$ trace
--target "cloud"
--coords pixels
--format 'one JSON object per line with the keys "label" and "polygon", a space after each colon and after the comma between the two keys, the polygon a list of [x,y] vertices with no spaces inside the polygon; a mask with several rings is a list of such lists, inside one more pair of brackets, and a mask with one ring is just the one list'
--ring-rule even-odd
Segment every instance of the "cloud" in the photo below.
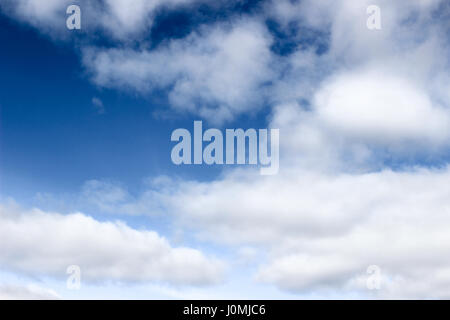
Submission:
{"label": "cloud", "polygon": [[449,136],[450,115],[447,108],[433,104],[429,96],[420,88],[401,76],[388,74],[390,72],[382,69],[376,69],[367,71],[363,70],[337,75],[317,91],[314,103],[318,120],[330,129],[367,143],[388,144],[411,142],[418,143],[423,146],[447,143]]}
{"label": "cloud", "polygon": [[265,96],[260,94],[264,85],[273,75],[269,65],[271,61],[270,45],[271,39],[266,29],[260,23],[244,19],[235,23],[227,23],[210,27],[205,27],[184,39],[171,41],[152,51],[124,49],[101,49],[92,47],[84,51],[84,63],[96,84],[103,87],[122,89],[127,88],[145,95],[157,90],[168,90],[170,103],[176,109],[196,113],[214,122],[232,119],[236,114],[261,108]]}
{"label": "cloud", "polygon": [[[201,27],[184,38],[164,42],[150,51],[145,44],[132,48],[125,45],[105,49],[93,46],[83,49],[83,64],[97,86],[148,94],[166,91],[172,108],[204,117],[216,123],[234,119],[236,115],[254,112],[269,100],[272,110],[269,126],[280,129],[281,157],[280,174],[264,178],[251,169],[228,170],[216,180],[207,182],[161,179],[136,197],[117,185],[98,181],[88,181],[83,190],[84,198],[101,211],[137,214],[164,213],[172,218],[178,229],[192,232],[201,240],[229,245],[251,261],[261,251],[266,253],[265,259],[256,259],[256,279],[295,293],[316,292],[356,292],[363,297],[404,298],[449,298],[450,273],[449,246],[450,170],[448,166],[437,168],[439,158],[448,152],[449,129],[448,23],[440,18],[442,1],[380,2],[383,29],[374,32],[366,28],[366,8],[372,1],[275,1],[267,6],[265,17],[275,18],[284,29],[298,23],[295,49],[284,56],[277,56],[271,49],[274,39],[260,18],[247,18]],[[65,216],[36,210],[14,215],[5,210],[0,216],[0,261],[8,267],[28,273],[60,275],[69,264],[79,264],[88,280],[159,281],[181,284],[215,283],[220,277],[221,264],[193,249],[171,247],[166,240],[153,232],[135,230],[119,222],[100,222],[79,213]],[[109,3],[100,24],[119,38],[151,24],[151,16],[156,6],[137,0],[134,7],[118,1]],[[382,271],[382,288],[376,295],[365,287],[368,265],[378,265]],[[302,40],[302,31],[316,31],[325,47],[320,54],[314,44]],[[52,16],[54,8],[50,2],[38,17]],[[432,168],[421,167],[425,158]],[[396,170],[389,167],[389,160],[396,164]]]}
{"label": "cloud", "polygon": [[[436,20],[445,9],[444,1],[440,0],[397,2],[386,0],[370,1],[372,0],[364,0],[356,2],[349,0],[334,1],[330,0],[319,1],[309,0],[297,1],[281,0],[267,2],[266,15],[270,18],[274,19],[285,28],[290,28],[297,23],[297,28],[304,31],[309,28],[315,31],[322,31],[329,35],[329,51],[340,63],[352,65],[370,60],[374,58],[387,57],[394,53],[399,53],[400,47],[408,42],[412,43],[423,40],[427,37],[432,37],[443,25],[438,25]],[[375,4],[381,8],[381,30],[374,31],[367,28],[366,23],[369,16],[366,11],[369,6]]]}
{"label": "cloud", "polygon": [[[34,27],[41,32],[50,36],[55,39],[63,39],[67,37],[67,33],[66,20],[68,16],[66,12],[68,6],[74,4],[73,1],[67,0],[50,0],[46,1],[34,0],[5,0],[0,3],[0,8],[3,13],[21,22]],[[82,29],[84,26],[85,18],[95,11],[94,2],[84,1],[79,1],[77,4],[83,3],[82,8],[86,10],[82,10]]]}
{"label": "cloud", "polygon": [[76,1],[62,0],[48,0],[44,1],[36,0],[3,0],[0,7],[5,13],[37,28],[42,32],[58,38],[63,38],[67,36],[66,24],[65,23],[67,17],[66,10],[69,5],[74,4],[80,6],[82,17],[82,30],[91,33],[100,30],[113,39],[124,41],[131,36],[138,38],[146,31],[150,30],[157,10],[164,8],[172,8],[196,2],[198,0],[155,0],[151,1],[141,0],[106,0],[96,1],[80,0]]}
{"label": "cloud", "polygon": [[92,99],[92,103],[98,114],[104,114],[105,112],[105,108],[102,101],[99,98],[95,97],[93,98]]}
{"label": "cloud", "polygon": [[[166,178],[157,179],[140,196],[122,199],[119,207],[157,208],[171,217],[176,228],[188,232],[202,242],[215,243],[236,249],[237,268],[241,268],[243,256],[250,256],[246,261],[256,268],[255,281],[273,284],[281,289],[298,294],[317,294],[322,297],[333,292],[340,294],[358,293],[359,297],[402,298],[448,298],[450,260],[446,258],[450,252],[450,240],[447,230],[450,223],[450,190],[446,182],[450,177],[450,168],[434,169],[416,168],[400,171],[385,170],[365,173],[332,173],[285,166],[278,175],[269,177],[260,176],[257,171],[235,170],[212,182],[173,180]],[[366,288],[367,275],[366,270],[369,265],[378,265],[382,272],[381,290],[371,291]]]}
{"label": "cloud", "polygon": [[391,75],[399,72],[408,79],[419,82],[425,87],[438,86],[435,79],[444,77],[449,67],[447,56],[448,49],[446,14],[449,10],[441,0],[397,2],[387,1],[376,1],[381,8],[382,30],[369,30],[366,26],[367,15],[366,8],[374,2],[367,0],[355,2],[350,0],[332,1],[314,1],[306,0],[293,2],[280,0],[268,2],[266,12],[267,17],[278,22],[283,33],[288,35],[294,47],[293,52],[284,57],[282,61],[286,64],[272,94],[276,97],[275,104],[290,102],[294,99],[311,99],[320,82],[337,73],[361,70],[370,66],[384,71],[388,70]]}
{"label": "cloud", "polygon": [[105,4],[106,12],[101,18],[102,26],[110,32],[115,37],[122,39],[128,35],[138,33],[151,28],[153,18],[157,10],[164,7],[172,8],[181,5],[195,2],[198,0],[158,0],[154,1],[140,0],[105,0],[104,3]]}
{"label": "cloud", "polygon": [[[65,10],[69,4],[70,1],[51,0],[43,2],[38,0],[27,0],[9,1],[7,0],[2,2],[1,6],[6,10],[8,10],[22,19],[28,19],[28,22],[32,24],[43,23],[53,24],[57,22],[55,21],[61,20],[63,21]],[[61,14],[61,19],[56,18],[58,14]]]}
{"label": "cloud", "polygon": [[[379,291],[380,297],[448,297],[444,284],[448,284],[450,240],[447,230],[450,220],[450,190],[446,182],[450,177],[450,168],[432,170],[419,168],[401,172],[385,171],[362,174],[324,174],[298,170],[283,170],[279,175],[268,178],[249,173],[229,175],[219,181],[209,182],[174,182],[173,186],[176,190],[163,193],[153,199],[163,202],[169,213],[176,213],[177,224],[195,233],[199,239],[227,244],[234,246],[251,245],[268,251],[267,262],[259,264],[258,280],[275,284],[281,288],[296,292],[319,292],[323,289],[340,290],[358,290],[363,296],[370,294],[361,278],[366,278],[366,267],[374,264],[380,266],[385,277],[384,290]],[[406,289],[421,286],[422,290],[410,291]]]}
{"label": "cloud", "polygon": [[223,264],[216,259],[207,257],[198,250],[185,247],[174,248],[162,237],[155,232],[151,231],[133,229],[122,222],[101,222],[81,213],[63,215],[56,213],[49,213],[36,209],[24,211],[9,207],[0,206],[0,262],[4,268],[35,276],[51,276],[65,279],[67,266],[77,265],[81,268],[83,281],[97,282],[106,281],[131,282],[161,282],[176,285],[206,285],[220,282],[223,272]]}
{"label": "cloud", "polygon": [[362,1],[355,4],[351,1],[303,1],[297,2],[279,1],[271,3],[269,13],[285,28],[296,26],[299,36],[311,28],[321,37],[327,39],[327,46],[323,53],[317,54],[314,43],[305,45],[302,41],[294,52],[283,59],[287,70],[273,88],[273,118],[270,125],[281,129],[284,133],[281,141],[285,164],[335,170],[355,170],[380,169],[389,161],[410,165],[427,159],[431,164],[447,153],[449,133],[448,129],[449,113],[448,95],[450,84],[447,74],[450,67],[447,57],[449,52],[446,30],[445,13],[448,9],[441,1],[379,2],[383,23],[382,30],[373,31],[366,28],[367,15],[365,9],[370,2]]}
{"label": "cloud", "polygon": [[0,285],[0,300],[54,300],[62,298],[56,293],[52,290],[43,288],[33,285],[24,286],[8,285]]}
{"label": "cloud", "polygon": [[[264,252],[266,257],[251,261],[258,269],[254,280],[273,284],[282,289],[299,294],[313,293],[323,295],[333,292],[343,294],[356,291],[360,297],[401,298],[448,298],[450,260],[446,258],[450,251],[450,241],[447,230],[450,223],[450,190],[446,182],[450,177],[450,168],[428,169],[418,167],[395,171],[385,169],[381,171],[348,173],[324,172],[293,167],[283,167],[277,176],[261,177],[257,171],[235,170],[212,182],[205,182],[159,179],[140,196],[128,201],[127,206],[156,207],[173,217],[175,227],[193,234],[199,240],[227,245],[239,252],[250,246],[253,258]],[[367,275],[366,270],[369,265],[378,265],[382,271],[381,291],[369,291],[366,286]],[[239,253],[236,260],[242,259]]]}
{"label": "cloud", "polygon": [[[80,194],[70,197],[78,200],[71,206],[75,207],[80,206],[92,209],[95,212],[111,214],[142,215],[161,215],[161,209],[153,200],[154,190],[147,190],[142,194],[138,198],[128,192],[125,187],[118,183],[102,180],[89,180],[84,183]],[[51,196],[47,197],[40,197],[40,204],[42,205],[55,203],[54,197]],[[160,177],[151,181],[155,187],[159,186],[168,178]]]}

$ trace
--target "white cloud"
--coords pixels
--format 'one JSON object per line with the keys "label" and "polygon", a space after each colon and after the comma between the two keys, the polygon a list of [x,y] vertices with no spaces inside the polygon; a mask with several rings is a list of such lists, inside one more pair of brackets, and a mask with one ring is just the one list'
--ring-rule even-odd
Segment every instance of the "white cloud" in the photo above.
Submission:
{"label": "white cloud", "polygon": [[0,300],[55,300],[61,298],[56,292],[50,289],[46,289],[35,285],[22,286],[12,285],[0,285]]}
{"label": "white cloud", "polygon": [[[384,167],[383,160],[414,160],[416,156],[432,159],[448,149],[449,129],[449,76],[447,33],[431,16],[441,1],[379,1],[382,17],[382,31],[371,31],[366,28],[366,9],[372,1],[277,1],[268,9],[286,28],[293,19],[321,32],[330,39],[328,51],[320,56],[305,45],[287,57],[275,57],[270,48],[273,39],[258,18],[200,28],[185,38],[164,43],[152,51],[125,48],[113,49],[92,48],[84,50],[84,63],[99,86],[137,91],[146,94],[156,90],[168,90],[170,102],[174,108],[203,116],[212,121],[230,120],[236,114],[255,111],[267,97],[275,102],[270,126],[280,128],[281,163],[279,176],[262,177],[252,170],[234,170],[211,182],[163,180],[136,198],[116,185],[92,181],[85,186],[86,199],[105,212],[146,213],[156,210],[171,214],[179,230],[194,232],[200,239],[219,242],[238,248],[242,259],[252,261],[260,251],[267,251],[267,260],[259,261],[256,279],[295,292],[356,291],[363,296],[373,296],[365,287],[366,267],[376,264],[383,270],[380,297],[409,298],[449,298],[450,271],[449,246],[450,169],[403,168],[397,172]],[[140,280],[179,283],[211,283],[219,278],[220,264],[192,249],[172,247],[156,233],[135,230],[120,223],[100,222],[81,214],[63,216],[35,210],[27,214],[0,214],[0,262],[16,270],[59,275],[70,264],[80,264],[88,279]],[[119,27],[117,38],[151,23],[152,5],[139,1],[130,6],[121,1],[109,6],[107,11],[113,18],[111,26]],[[50,4],[40,16],[51,15],[54,9]],[[264,86],[269,81],[275,81],[274,86]],[[297,102],[303,98],[311,103]],[[280,68],[271,65],[280,62]]]}
{"label": "white cloud", "polygon": [[[289,0],[276,0],[269,3],[266,10],[269,17],[274,18],[283,26],[288,28],[292,22],[298,22],[301,26],[327,32],[330,38],[330,55],[339,60],[340,64],[354,65],[361,62],[365,63],[372,59],[385,58],[392,54],[399,53],[399,48],[403,51],[408,47],[401,48],[404,44],[420,41],[433,36],[437,29],[429,27],[436,22],[433,12],[439,8],[443,1],[437,0],[422,1],[418,0],[409,1],[369,0],[354,1],[350,0],[342,0],[338,1],[328,0],[321,1],[307,0],[293,2]],[[374,4],[380,7],[381,13],[382,29],[377,31],[369,30],[366,26],[366,21],[369,16],[366,11],[367,7]]]}
{"label": "white cloud", "polygon": [[131,36],[138,38],[146,31],[151,29],[155,14],[158,9],[167,8],[173,8],[178,6],[195,2],[196,0],[154,0],[150,1],[144,0],[105,0],[99,1],[79,0],[75,2],[68,0],[3,0],[0,6],[5,12],[14,17],[34,26],[43,32],[55,36],[62,37],[67,36],[67,33],[65,21],[67,17],[66,12],[67,7],[72,4],[80,5],[82,17],[82,28],[94,32],[100,29],[104,31],[110,36],[115,39],[124,40]]}
{"label": "white cloud", "polygon": [[336,76],[324,84],[316,93],[314,103],[318,120],[331,130],[368,143],[387,144],[411,142],[425,146],[447,143],[449,136],[450,115],[447,108],[433,104],[429,96],[420,87],[416,86],[407,79],[394,75],[383,69],[376,69],[372,70],[360,70]]}
{"label": "white cloud", "polygon": [[197,0],[154,0],[150,1],[146,0],[105,0],[106,13],[101,17],[102,25],[113,35],[119,38],[123,38],[130,34],[135,34],[151,28],[153,18],[156,10],[163,7],[174,7],[183,4],[194,3]]}
{"label": "white cloud", "polygon": [[127,88],[145,94],[157,89],[168,89],[171,105],[177,109],[196,113],[213,121],[229,120],[236,114],[260,108],[264,98],[261,87],[274,75],[268,66],[271,61],[270,45],[271,39],[266,29],[260,23],[253,21],[241,20],[235,23],[228,23],[211,27],[205,27],[184,39],[171,41],[152,51],[136,51],[128,49],[105,49],[91,48],[84,51],[84,63],[92,74],[94,82],[100,86],[122,89]]}
{"label": "white cloud", "polygon": [[[3,6],[15,9],[15,13],[22,18],[27,19],[31,19],[30,23],[38,23],[47,21],[51,23],[55,23],[57,19],[56,15],[65,11],[70,1],[51,0],[47,1],[33,0],[20,0],[15,2],[8,1],[4,1]],[[64,14],[62,14],[60,20],[64,21]]]}
{"label": "white cloud", "polygon": [[[311,99],[314,92],[321,81],[336,73],[357,72],[369,66],[381,69],[391,75],[400,75],[431,90],[430,86],[437,87],[436,79],[440,77],[445,78],[449,65],[447,57],[449,52],[445,19],[445,6],[439,7],[445,3],[439,0],[423,1],[376,1],[381,8],[382,30],[369,30],[366,26],[367,15],[366,9],[374,1],[367,0],[355,2],[350,0],[332,1],[314,1],[306,0],[295,2],[281,0],[269,2],[266,11],[267,16],[276,20],[290,37],[293,42],[297,41],[298,46],[294,52],[282,60],[287,66],[286,70],[275,84],[274,93],[276,104],[289,102],[293,99]],[[318,56],[316,52],[318,42],[324,45],[324,51]]]}
{"label": "white cloud", "polygon": [[[67,34],[66,20],[68,16],[66,12],[67,7],[73,3],[73,1],[67,0],[48,0],[44,1],[38,0],[4,0],[0,2],[0,8],[2,12],[24,23],[31,25],[36,28],[41,32],[49,35],[55,38],[64,38]],[[91,2],[85,1],[83,7],[86,11],[82,10],[82,19],[88,16],[94,11],[94,7]],[[85,19],[82,21],[82,26],[84,26]]]}
{"label": "white cloud", "polygon": [[101,222],[80,213],[65,215],[44,212],[36,209],[26,212],[9,207],[0,206],[0,262],[4,268],[36,276],[52,276],[65,279],[67,266],[76,265],[81,267],[83,281],[132,281],[153,281],[181,285],[206,285],[216,283],[221,280],[224,265],[216,259],[207,257],[198,250],[185,247],[174,248],[162,237],[155,232],[133,229],[122,222]]}
{"label": "white cloud", "polygon": [[[450,223],[450,188],[446,182],[450,179],[450,168],[436,169],[412,168],[408,170],[396,172],[389,170],[364,173],[325,173],[292,167],[284,167],[277,176],[261,177],[257,171],[238,170],[230,172],[220,179],[212,182],[202,182],[160,179],[139,197],[121,205],[140,208],[157,207],[173,217],[175,227],[194,235],[201,241],[217,243],[235,248],[237,268],[250,264],[258,268],[255,280],[271,284],[294,293],[325,295],[333,293],[346,295],[357,292],[362,297],[401,298],[448,298],[449,270],[450,239],[447,230]],[[371,291],[366,288],[367,266],[376,264],[382,269],[381,291]]]}
{"label": "white cloud", "polygon": [[364,174],[322,174],[298,170],[285,170],[277,176],[266,178],[248,172],[227,176],[222,180],[209,183],[190,182],[174,183],[177,190],[164,193],[154,199],[164,203],[168,212],[175,213],[179,224],[195,232],[200,239],[239,246],[252,245],[269,251],[268,262],[262,264],[257,280],[273,283],[284,289],[305,293],[324,289],[343,290],[357,290],[363,295],[370,294],[361,279],[366,277],[366,267],[374,264],[380,266],[386,281],[383,282],[384,289],[379,292],[381,297],[449,297],[443,286],[448,282],[450,240],[447,230],[450,223],[450,189],[446,182],[450,177],[450,168],[438,170],[417,169],[403,172],[384,171]]}

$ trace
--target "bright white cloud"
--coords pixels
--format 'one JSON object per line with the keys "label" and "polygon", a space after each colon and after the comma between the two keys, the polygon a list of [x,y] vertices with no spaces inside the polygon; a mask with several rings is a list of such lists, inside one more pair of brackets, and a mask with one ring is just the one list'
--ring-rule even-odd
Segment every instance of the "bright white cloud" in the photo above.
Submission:
{"label": "bright white cloud", "polygon": [[101,222],[80,213],[65,215],[44,212],[37,209],[25,212],[10,207],[0,206],[0,262],[3,268],[10,269],[35,276],[52,276],[65,279],[67,266],[76,265],[81,267],[83,280],[88,281],[145,281],[153,281],[181,285],[204,285],[216,283],[221,280],[224,265],[216,259],[207,257],[198,250],[184,247],[171,247],[167,240],[152,231],[136,230],[119,221],[113,222]]}
{"label": "bright white cloud", "polygon": [[433,104],[429,96],[419,87],[411,83],[407,79],[389,74],[388,70],[376,69],[367,71],[361,70],[336,76],[327,82],[320,88],[315,96],[314,105],[316,109],[318,120],[331,130],[340,132],[344,135],[348,135],[355,139],[369,143],[386,144],[411,142],[420,144],[424,147],[448,142],[450,131],[450,115],[447,108]]}

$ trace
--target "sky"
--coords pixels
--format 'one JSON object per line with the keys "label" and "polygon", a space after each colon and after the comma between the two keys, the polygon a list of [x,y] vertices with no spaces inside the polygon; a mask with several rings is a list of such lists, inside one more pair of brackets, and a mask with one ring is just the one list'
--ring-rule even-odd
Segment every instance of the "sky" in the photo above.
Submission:
{"label": "sky", "polygon": [[[77,299],[428,299],[450,298],[450,112],[450,2],[443,0],[318,0],[246,0],[99,0],[95,1],[37,0],[0,0],[0,227],[0,298]],[[274,175],[261,175],[256,165],[175,165],[171,159],[171,132],[180,127],[193,132],[194,121],[202,121],[204,129],[279,129],[279,172]],[[68,5],[81,7],[81,29],[67,29]],[[70,286],[69,266],[80,267],[79,289]],[[370,27],[374,4],[379,11],[379,28]]]}

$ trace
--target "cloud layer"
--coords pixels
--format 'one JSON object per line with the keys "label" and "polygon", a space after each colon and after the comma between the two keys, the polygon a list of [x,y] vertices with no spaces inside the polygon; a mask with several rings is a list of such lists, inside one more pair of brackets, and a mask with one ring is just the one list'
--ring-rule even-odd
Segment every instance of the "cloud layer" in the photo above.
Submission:
{"label": "cloud layer", "polygon": [[[182,39],[167,39],[154,48],[136,35],[139,46],[129,45],[127,38],[150,26],[153,16],[163,3],[104,1],[105,13],[100,15],[99,26],[118,44],[105,48],[92,43],[81,48],[81,59],[90,79],[95,85],[147,96],[166,93],[171,108],[216,123],[231,121],[241,114],[253,114],[268,104],[271,109],[268,126],[280,129],[281,161],[279,176],[262,177],[251,169],[228,170],[212,181],[202,182],[165,177],[154,180],[150,188],[138,195],[131,195],[119,186],[93,180],[84,185],[83,196],[99,212],[129,214],[163,213],[183,232],[189,232],[205,243],[216,242],[242,252],[248,248],[264,257],[255,262],[255,279],[294,293],[355,292],[362,297],[401,298],[449,298],[450,273],[449,250],[450,200],[448,156],[450,132],[448,18],[449,6],[443,1],[379,1],[383,29],[376,31],[366,29],[366,8],[372,1],[269,1],[257,15],[233,17],[231,21],[202,25]],[[12,212],[3,206],[0,218],[0,261],[7,267],[21,272],[60,275],[68,265],[79,264],[88,280],[158,281],[176,284],[211,284],[221,278],[222,264],[194,249],[173,247],[155,232],[135,230],[120,222],[101,222],[80,213],[65,215],[40,211]],[[56,1],[37,8],[34,1],[9,2],[8,12],[44,30],[55,22]],[[366,268],[375,264],[382,269],[382,289],[374,293],[366,288]],[[292,41],[292,48],[276,51],[273,47],[282,43],[283,34]],[[268,26],[266,19],[275,21],[277,32]],[[178,5],[186,1],[172,1],[167,5]]]}
{"label": "cloud layer", "polygon": [[75,4],[80,6],[82,15],[82,30],[86,29],[88,33],[99,31],[103,32],[108,36],[121,41],[126,40],[129,36],[141,37],[143,33],[151,28],[154,17],[157,10],[165,8],[173,8],[179,6],[196,2],[196,0],[159,0],[155,1],[137,0],[130,1],[124,0],[101,0],[97,1],[81,0],[76,1],[64,0],[48,0],[44,1],[36,0],[3,0],[0,4],[0,9],[10,15],[24,22],[32,25],[47,34],[60,38],[66,37],[65,32],[66,9],[70,5]]}
{"label": "cloud layer", "polygon": [[136,281],[153,281],[181,285],[205,285],[215,283],[221,280],[224,265],[220,261],[209,258],[197,250],[184,247],[174,248],[154,231],[136,230],[119,221],[113,222],[100,222],[90,217],[80,213],[65,215],[44,212],[37,209],[25,212],[3,206],[0,209],[0,262],[4,268],[34,275],[49,275],[60,278],[66,278],[66,269],[71,265],[78,265],[82,271],[83,280],[96,282],[107,281],[131,282]]}

